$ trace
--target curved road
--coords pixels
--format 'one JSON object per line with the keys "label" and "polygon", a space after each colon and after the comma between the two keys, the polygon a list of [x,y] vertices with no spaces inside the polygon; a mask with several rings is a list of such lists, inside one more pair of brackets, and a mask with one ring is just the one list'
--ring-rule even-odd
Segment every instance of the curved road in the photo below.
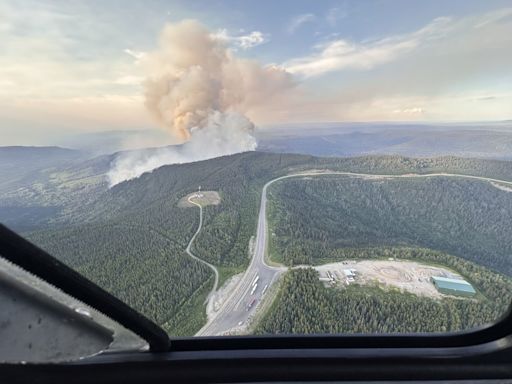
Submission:
{"label": "curved road", "polygon": [[199,207],[200,218],[198,227],[196,231],[190,240],[186,248],[186,253],[194,259],[206,265],[213,270],[215,278],[214,285],[207,298],[207,302],[213,295],[217,289],[219,277],[218,269],[213,265],[198,257],[194,255],[191,251],[191,247],[195,239],[201,230],[202,229],[203,215],[203,211],[202,206],[198,203],[191,200],[195,196],[191,196],[186,200],[190,203],[195,205]]}
{"label": "curved road", "polygon": [[[476,176],[446,173],[389,175],[377,174],[370,174],[323,170],[319,170],[287,175],[276,178],[266,183],[262,190],[254,254],[248,267],[238,284],[207,324],[198,332],[195,336],[209,336],[229,334],[243,326],[253,317],[266,292],[276,280],[287,268],[268,265],[265,259],[267,243],[267,229],[266,214],[267,190],[270,185],[278,181],[289,178],[309,176],[338,175],[372,179],[381,178],[389,179],[400,178],[458,177],[505,184],[512,186],[512,182],[490,178]],[[186,251],[194,257],[189,251],[190,246],[194,238],[200,230],[201,224]],[[254,281],[258,277],[257,285],[253,293]],[[216,267],[205,262],[213,269]]]}

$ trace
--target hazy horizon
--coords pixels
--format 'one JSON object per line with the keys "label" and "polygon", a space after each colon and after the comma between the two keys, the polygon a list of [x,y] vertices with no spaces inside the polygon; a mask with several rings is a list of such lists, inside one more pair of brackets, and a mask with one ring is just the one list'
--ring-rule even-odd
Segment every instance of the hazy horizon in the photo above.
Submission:
{"label": "hazy horizon", "polygon": [[[181,55],[180,40],[193,38],[224,53],[223,70],[215,75],[215,69],[203,67],[212,78],[223,76],[224,87],[233,98],[211,104],[240,113],[261,129],[278,124],[305,124],[311,122],[399,122],[424,123],[507,120],[512,118],[512,94],[508,86],[512,81],[512,9],[507,1],[466,1],[415,3],[404,1],[389,2],[285,1],[273,4],[234,3],[229,6],[200,1],[192,4],[182,1],[141,3],[130,1],[115,3],[92,1],[87,3],[38,1],[27,0],[24,8],[14,1],[5,1],[0,6],[0,37],[3,47],[0,57],[0,145],[27,144],[46,144],[81,133],[140,130],[167,143],[181,141],[173,134],[162,135],[172,124],[159,118],[148,106],[148,81],[164,74],[157,62],[165,62],[168,48]],[[398,24],[393,21],[398,13],[403,21]],[[152,145],[141,138],[139,146]],[[135,19],[139,28],[131,28]],[[171,111],[176,100],[167,106]],[[165,39],[175,37],[174,43]]]}

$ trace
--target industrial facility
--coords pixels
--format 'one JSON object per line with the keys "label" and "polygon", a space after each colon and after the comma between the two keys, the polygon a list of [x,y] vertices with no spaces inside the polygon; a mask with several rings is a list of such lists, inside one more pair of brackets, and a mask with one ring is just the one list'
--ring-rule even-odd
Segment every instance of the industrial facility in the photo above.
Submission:
{"label": "industrial facility", "polygon": [[368,285],[382,287],[385,291],[387,287],[394,287],[403,292],[407,292],[422,296],[437,298],[444,294],[466,298],[472,298],[477,294],[476,289],[460,275],[451,270],[439,267],[406,260],[346,260],[341,262],[337,262],[314,267],[318,272],[318,277],[325,288],[341,288],[355,284],[359,286]]}
{"label": "industrial facility", "polygon": [[466,281],[461,279],[456,279],[436,276],[432,276],[432,281],[434,285],[438,291],[444,294],[462,296],[468,297],[475,296],[476,292],[472,285]]}

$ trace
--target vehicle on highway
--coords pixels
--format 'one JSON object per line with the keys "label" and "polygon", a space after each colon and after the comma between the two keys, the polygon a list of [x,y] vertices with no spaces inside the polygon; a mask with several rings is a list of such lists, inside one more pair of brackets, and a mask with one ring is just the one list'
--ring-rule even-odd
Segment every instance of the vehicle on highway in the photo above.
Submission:
{"label": "vehicle on highway", "polygon": [[246,311],[248,311],[252,309],[257,300],[258,299],[254,298],[250,300],[246,307]]}

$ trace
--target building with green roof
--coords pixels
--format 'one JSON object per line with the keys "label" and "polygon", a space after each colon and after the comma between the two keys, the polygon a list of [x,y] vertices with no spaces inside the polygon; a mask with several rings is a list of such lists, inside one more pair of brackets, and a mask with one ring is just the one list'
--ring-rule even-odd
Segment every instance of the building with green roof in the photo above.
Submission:
{"label": "building with green roof", "polygon": [[434,285],[438,291],[444,294],[462,296],[466,297],[470,297],[475,296],[476,292],[472,285],[468,282],[464,280],[460,279],[455,279],[443,277],[433,276],[432,281]]}

